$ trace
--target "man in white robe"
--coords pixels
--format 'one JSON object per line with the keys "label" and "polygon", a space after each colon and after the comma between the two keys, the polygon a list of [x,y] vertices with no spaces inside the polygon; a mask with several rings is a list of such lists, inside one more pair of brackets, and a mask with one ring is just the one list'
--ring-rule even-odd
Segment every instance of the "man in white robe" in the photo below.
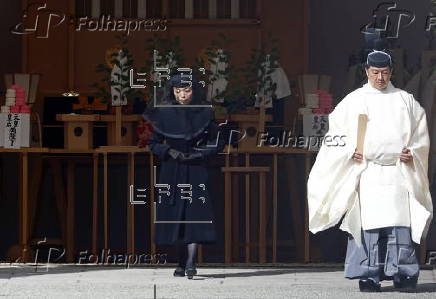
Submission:
{"label": "man in white robe", "polygon": [[[416,287],[419,270],[413,242],[419,243],[426,235],[433,211],[427,174],[428,164],[429,140],[425,112],[413,96],[391,84],[392,64],[391,57],[384,51],[374,51],[368,55],[366,70],[368,83],[346,96],[329,116],[329,131],[325,138],[333,138],[337,136],[346,136],[346,146],[327,146],[327,142],[321,148],[308,179],[309,230],[314,233],[327,229],[337,224],[344,217],[340,228],[350,234],[345,265],[345,276],[350,279],[359,278],[360,291],[373,292],[380,291],[380,281],[384,279],[394,280],[394,285],[399,288]],[[359,114],[366,114],[368,118],[363,154],[356,153],[358,118]]]}

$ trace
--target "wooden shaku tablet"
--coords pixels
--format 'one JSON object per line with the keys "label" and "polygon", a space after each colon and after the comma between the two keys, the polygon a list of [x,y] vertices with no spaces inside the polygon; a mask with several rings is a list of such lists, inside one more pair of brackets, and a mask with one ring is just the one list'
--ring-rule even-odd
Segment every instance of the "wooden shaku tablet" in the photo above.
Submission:
{"label": "wooden shaku tablet", "polygon": [[358,120],[357,137],[357,141],[356,152],[360,154],[363,154],[364,146],[365,135],[367,126],[367,122],[368,118],[366,114],[359,114]]}

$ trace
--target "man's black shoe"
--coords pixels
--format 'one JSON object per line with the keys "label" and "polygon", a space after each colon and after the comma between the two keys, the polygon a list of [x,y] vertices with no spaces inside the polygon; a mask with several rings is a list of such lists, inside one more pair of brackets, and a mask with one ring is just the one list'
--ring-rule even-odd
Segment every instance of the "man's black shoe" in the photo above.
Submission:
{"label": "man's black shoe", "polygon": [[395,277],[394,280],[394,286],[395,288],[406,289],[416,289],[417,285],[417,277],[412,277],[409,276],[405,277],[398,277],[400,278]]}
{"label": "man's black shoe", "polygon": [[361,292],[381,292],[380,284],[375,282],[374,281],[370,279],[365,279],[367,280],[359,280],[359,288]]}

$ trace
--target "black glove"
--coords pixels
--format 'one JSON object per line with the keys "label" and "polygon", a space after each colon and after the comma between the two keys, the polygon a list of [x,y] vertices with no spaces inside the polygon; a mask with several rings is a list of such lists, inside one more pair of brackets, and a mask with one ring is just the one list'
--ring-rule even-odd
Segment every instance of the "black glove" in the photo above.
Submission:
{"label": "black glove", "polygon": [[188,162],[196,160],[200,160],[204,158],[203,157],[202,153],[182,153],[182,155],[178,156],[178,160],[181,162]]}
{"label": "black glove", "polygon": [[171,149],[168,150],[167,155],[173,159],[174,159],[180,162],[186,162],[190,161],[203,159],[203,155],[201,152],[191,153],[184,153],[177,150],[171,148]]}
{"label": "black glove", "polygon": [[185,159],[189,161],[196,160],[204,159],[203,158],[203,154],[200,152],[197,152],[193,153],[185,154]]}
{"label": "black glove", "polygon": [[167,153],[168,156],[175,160],[178,160],[181,159],[179,158],[185,154],[177,150],[170,148]]}

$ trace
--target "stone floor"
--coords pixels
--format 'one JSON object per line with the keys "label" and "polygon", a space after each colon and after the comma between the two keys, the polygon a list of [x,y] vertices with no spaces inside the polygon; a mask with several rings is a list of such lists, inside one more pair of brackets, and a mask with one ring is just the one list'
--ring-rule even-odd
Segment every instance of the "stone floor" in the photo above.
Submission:
{"label": "stone floor", "polygon": [[146,266],[129,268],[112,266],[68,265],[51,264],[47,266],[43,264],[37,266],[28,264],[0,264],[0,297],[17,298],[172,298],[331,298],[436,298],[436,272],[430,268],[421,270],[418,289],[414,293],[399,292],[392,287],[392,282],[382,282],[382,294],[363,294],[359,292],[356,281],[351,281],[343,278],[343,271],[341,265],[288,265],[277,267],[225,267],[209,266],[199,267],[198,275],[192,280],[172,276],[173,268],[168,266],[155,268]]}

